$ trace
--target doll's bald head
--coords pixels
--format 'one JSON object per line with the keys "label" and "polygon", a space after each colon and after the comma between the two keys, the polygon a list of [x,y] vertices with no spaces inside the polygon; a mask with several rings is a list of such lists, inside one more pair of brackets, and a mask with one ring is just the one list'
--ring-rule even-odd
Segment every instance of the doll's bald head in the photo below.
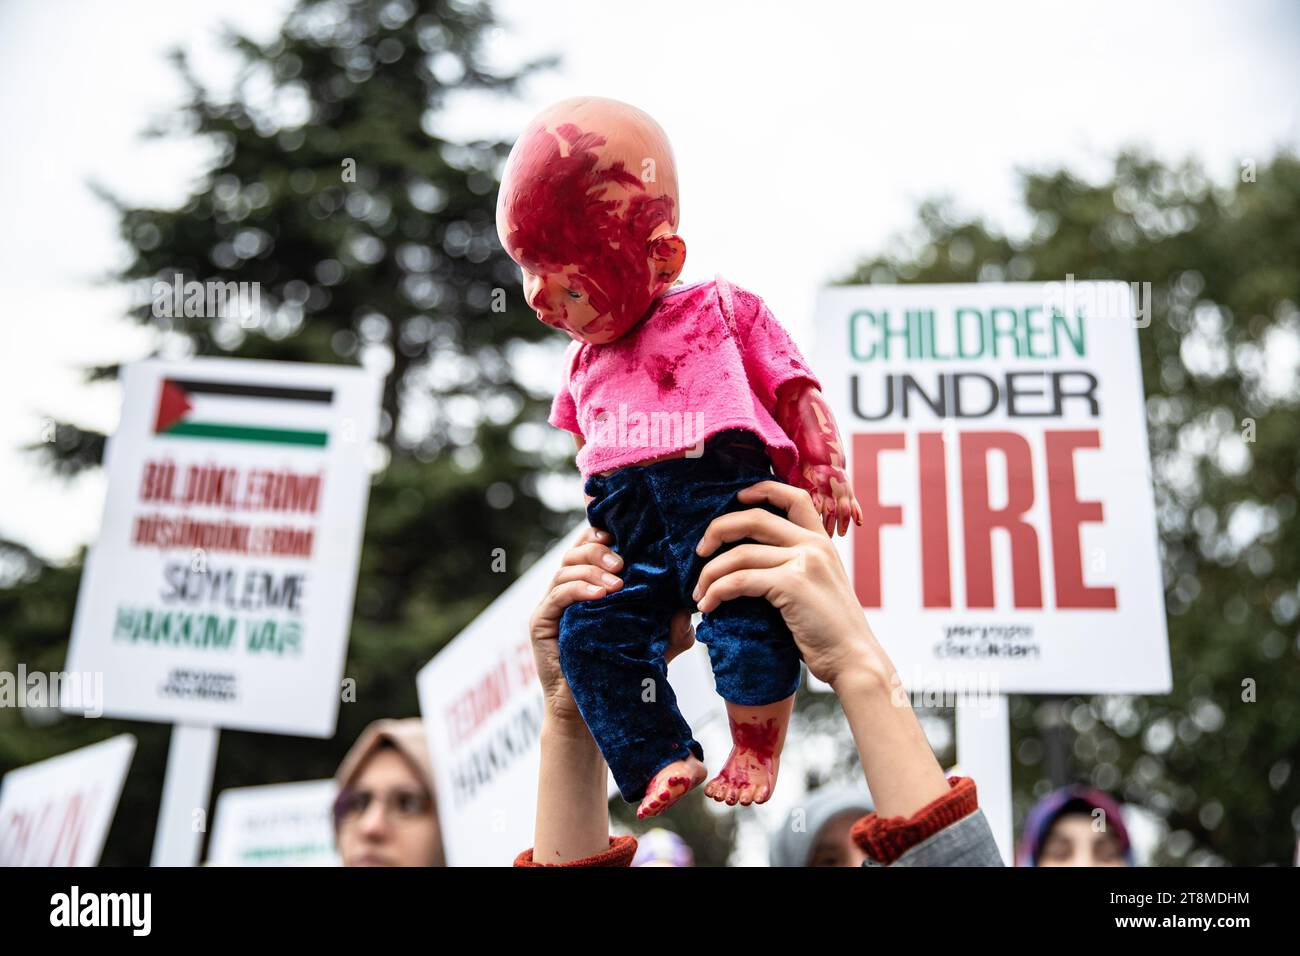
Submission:
{"label": "doll's bald head", "polygon": [[656,298],[676,280],[684,264],[685,244],[675,233],[678,222],[678,185],[672,149],[663,130],[649,115],[628,104],[606,98],[580,97],[556,102],[531,120],[511,151],[504,172],[496,210],[498,234],[507,253],[522,267],[527,299],[543,321],[587,342],[613,342],[636,324]]}

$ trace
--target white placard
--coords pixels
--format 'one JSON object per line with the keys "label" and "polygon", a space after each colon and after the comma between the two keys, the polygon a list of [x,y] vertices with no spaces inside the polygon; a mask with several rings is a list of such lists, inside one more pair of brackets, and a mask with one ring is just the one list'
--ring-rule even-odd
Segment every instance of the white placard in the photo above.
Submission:
{"label": "white placard", "polygon": [[[417,674],[420,706],[433,763],[440,825],[449,866],[509,866],[519,852],[532,846],[539,767],[539,738],[543,706],[527,625],[566,553],[587,526],[583,521],[542,557]],[[699,644],[670,662],[668,675],[682,715],[695,730],[726,713],[714,689],[706,648]]]}
{"label": "white placard", "polygon": [[369,484],[367,460],[378,417],[381,380],[359,368],[198,358],[178,363],[147,361],[125,367],[121,422],[106,451],[108,486],[103,525],[83,573],[67,667],[71,671],[104,673],[104,712],[110,716],[322,737],[334,734]]}
{"label": "white placard", "polygon": [[817,303],[816,369],[838,423],[865,525],[836,540],[867,615],[909,689],[938,688],[979,693],[1168,692],[1171,678],[1138,346],[1139,326],[1128,283],[1056,283],[838,287],[823,290]]}
{"label": "white placard", "polygon": [[97,866],[136,745],[134,736],[126,734],[8,772],[0,782],[0,866]]}
{"label": "white placard", "polygon": [[227,789],[217,796],[208,863],[215,866],[337,866],[339,862],[334,840],[332,807],[338,788],[332,779],[296,783]]}

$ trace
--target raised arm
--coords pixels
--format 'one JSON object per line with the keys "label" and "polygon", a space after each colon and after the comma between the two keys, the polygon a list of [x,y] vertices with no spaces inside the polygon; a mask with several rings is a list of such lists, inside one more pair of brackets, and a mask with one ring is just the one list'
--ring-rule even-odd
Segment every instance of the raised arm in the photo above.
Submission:
{"label": "raised arm", "polygon": [[[616,572],[622,568],[622,559],[609,547],[610,535],[603,530],[588,528],[565,554],[547,592],[529,621],[532,647],[545,702],[540,740],[540,762],[534,846],[517,856],[515,866],[628,866],[637,846],[633,837],[608,836],[607,766],[578,709],[559,665],[558,640],[559,621],[565,607],[575,602],[596,599],[623,586]],[[681,610],[672,620],[666,662],[695,643],[689,611]]]}
{"label": "raised arm", "polygon": [[909,815],[947,791],[946,778],[925,737],[893,665],[872,632],[832,543],[816,531],[817,521],[807,494],[771,480],[744,489],[738,496],[745,503],[769,502],[787,511],[788,520],[761,509],[732,512],[713,521],[696,549],[705,557],[727,542],[752,537],[771,555],[760,560],[753,545],[736,548],[708,562],[702,570],[697,591],[699,611],[707,613],[724,601],[743,595],[762,596],[780,609],[811,672],[831,685],[843,705],[877,809],[882,816]]}
{"label": "raised arm", "polygon": [[713,520],[696,548],[706,558],[724,543],[749,539],[759,543],[741,545],[713,558],[702,569],[695,597],[700,611],[707,613],[723,602],[742,595],[763,597],[780,610],[811,673],[831,684],[844,709],[876,809],[856,824],[853,837],[876,864],[1001,866],[1001,861],[989,826],[978,808],[974,782],[969,778],[946,778],[912,709],[897,672],[867,622],[847,574],[831,541],[818,531],[818,518],[808,494],[782,482],[764,481],[741,491],[738,496],[746,504],[772,503],[788,513],[785,519],[759,507],[730,513]]}
{"label": "raised arm", "polygon": [[[566,554],[544,597],[529,621],[533,651],[545,703],[540,738],[540,766],[534,847],[518,858],[517,865],[564,865],[583,858],[601,857],[615,847],[608,834],[607,767],[580,714],[560,668],[557,641],[559,621],[565,607],[575,602],[600,597],[621,585],[618,579],[601,570],[601,559],[613,552],[602,543],[603,533],[589,528]],[[630,862],[630,849],[622,847]]]}
{"label": "raised arm", "polygon": [[[830,682],[842,702],[877,809],[857,822],[853,837],[876,865],[998,866],[1002,863],[987,821],[979,811],[973,780],[963,777],[946,778],[931,750],[894,669],[865,620],[842,563],[820,524],[808,494],[783,483],[765,480],[738,493],[744,503],[771,502],[787,512],[788,520],[760,508],[726,514],[712,522],[696,550],[707,557],[726,541],[754,540],[715,557],[703,567],[696,599],[701,612],[739,595],[762,596],[781,611],[812,673]],[[594,767],[593,746],[555,662],[554,639],[563,605],[605,593],[574,582],[598,581],[608,538],[589,530],[581,543],[567,553],[554,587],[533,618],[534,651],[549,705],[544,722],[536,847],[520,855],[515,865],[627,866],[636,847],[633,837],[608,838],[603,769],[598,782]],[[693,642],[688,614],[674,620],[669,657]]]}
{"label": "raised arm", "polygon": [[[599,570],[596,561],[612,554],[604,543],[609,537],[603,532],[589,528],[567,555],[552,581],[552,586],[530,622],[535,657],[547,704],[540,735],[540,765],[534,848],[527,861],[539,865],[563,865],[580,859],[609,853],[616,845],[608,838],[607,767],[576,706],[559,669],[555,639],[562,608],[575,601],[598,597],[617,587],[609,582],[620,580]],[[586,441],[577,433],[573,435],[579,452]]]}

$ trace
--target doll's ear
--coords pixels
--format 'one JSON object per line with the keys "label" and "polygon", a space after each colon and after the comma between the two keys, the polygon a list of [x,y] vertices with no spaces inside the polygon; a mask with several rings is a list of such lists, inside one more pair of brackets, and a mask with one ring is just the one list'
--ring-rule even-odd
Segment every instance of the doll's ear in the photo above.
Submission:
{"label": "doll's ear", "polygon": [[649,256],[656,280],[670,286],[681,273],[684,267],[686,248],[684,240],[676,234],[667,234],[650,241]]}

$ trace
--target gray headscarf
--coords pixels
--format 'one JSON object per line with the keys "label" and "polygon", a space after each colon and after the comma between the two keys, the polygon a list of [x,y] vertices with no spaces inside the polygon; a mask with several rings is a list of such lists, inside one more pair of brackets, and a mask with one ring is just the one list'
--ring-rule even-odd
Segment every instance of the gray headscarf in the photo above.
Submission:
{"label": "gray headscarf", "polygon": [[822,787],[805,795],[792,809],[781,828],[773,834],[770,847],[770,864],[775,867],[803,867],[807,865],[818,834],[832,819],[849,810],[858,810],[862,816],[874,809],[870,794],[864,783],[849,785],[835,785]]}

